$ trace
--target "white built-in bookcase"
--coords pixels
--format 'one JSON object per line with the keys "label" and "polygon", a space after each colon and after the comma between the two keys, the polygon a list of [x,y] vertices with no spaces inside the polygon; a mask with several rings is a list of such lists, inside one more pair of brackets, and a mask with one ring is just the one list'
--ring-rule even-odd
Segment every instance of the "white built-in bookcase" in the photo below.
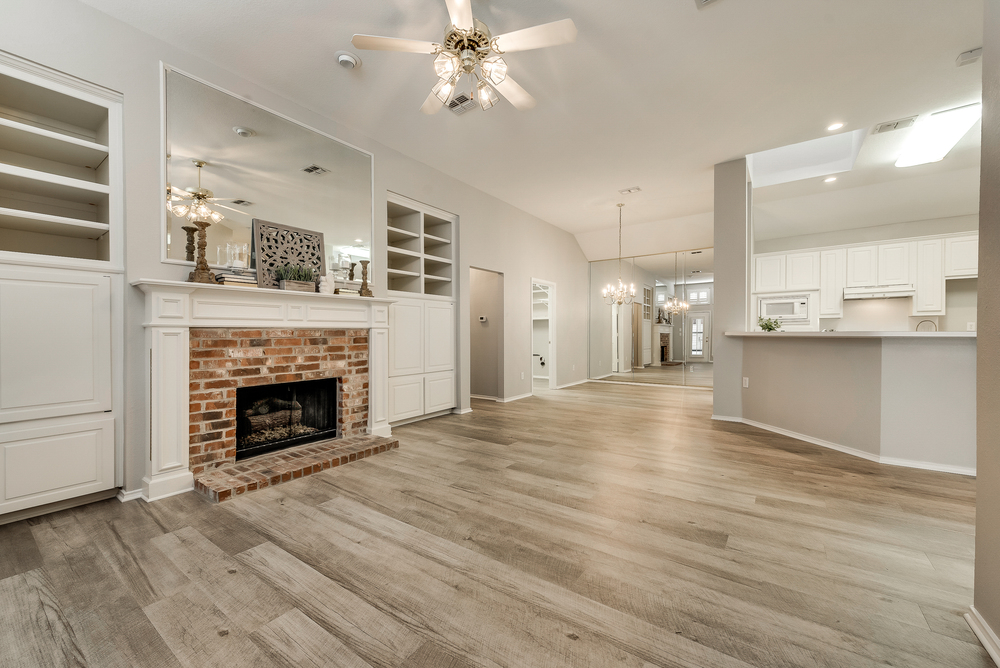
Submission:
{"label": "white built-in bookcase", "polygon": [[455,229],[457,224],[457,217],[402,196],[389,192],[387,204],[387,271],[388,287],[390,291],[415,295],[431,295],[450,298],[454,296]]}
{"label": "white built-in bookcase", "polygon": [[123,483],[123,269],[122,95],[0,51],[0,520],[108,493]]}

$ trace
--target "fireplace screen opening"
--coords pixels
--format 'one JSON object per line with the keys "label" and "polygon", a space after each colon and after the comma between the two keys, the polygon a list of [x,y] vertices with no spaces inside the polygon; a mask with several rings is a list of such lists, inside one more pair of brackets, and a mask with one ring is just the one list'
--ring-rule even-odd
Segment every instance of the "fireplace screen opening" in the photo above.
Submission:
{"label": "fireplace screen opening", "polygon": [[237,411],[236,460],[309,442],[337,438],[338,434],[338,406],[339,378],[241,388],[237,388]]}

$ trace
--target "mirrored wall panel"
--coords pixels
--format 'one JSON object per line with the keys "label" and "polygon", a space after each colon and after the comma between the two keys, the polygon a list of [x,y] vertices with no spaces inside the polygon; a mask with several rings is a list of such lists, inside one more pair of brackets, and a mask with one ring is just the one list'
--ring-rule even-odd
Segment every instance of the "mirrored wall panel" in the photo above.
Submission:
{"label": "mirrored wall panel", "polygon": [[[207,260],[213,267],[231,264],[233,253],[247,259],[251,237],[251,222],[254,218],[324,234],[326,267],[337,267],[345,254],[353,261],[370,258],[373,224],[372,156],[170,69],[166,74],[166,119],[167,187],[186,192],[200,187],[213,192],[207,204],[224,218],[207,228]],[[188,220],[168,212],[165,243],[167,259],[190,262]]]}
{"label": "mirrored wall panel", "polygon": [[[714,297],[713,268],[713,248],[691,251],[591,262],[590,374],[592,379],[619,382],[713,387],[711,338]],[[627,286],[634,286],[635,296],[630,304],[618,304],[601,294],[606,287],[617,287],[619,279]]]}

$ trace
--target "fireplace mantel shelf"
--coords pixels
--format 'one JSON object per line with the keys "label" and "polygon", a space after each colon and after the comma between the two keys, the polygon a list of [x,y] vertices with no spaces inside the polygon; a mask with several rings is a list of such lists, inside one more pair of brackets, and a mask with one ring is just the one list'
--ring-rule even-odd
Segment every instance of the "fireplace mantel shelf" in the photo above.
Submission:
{"label": "fireplace mantel shelf", "polygon": [[194,481],[188,462],[189,426],[189,341],[191,328],[224,328],[246,330],[367,330],[369,334],[369,410],[368,433],[386,438],[391,435],[388,419],[388,356],[389,306],[396,300],[348,295],[335,295],[152,279],[140,279],[130,284],[145,293],[144,325],[149,359],[150,457],[143,483],[143,498],[150,501],[193,489]]}

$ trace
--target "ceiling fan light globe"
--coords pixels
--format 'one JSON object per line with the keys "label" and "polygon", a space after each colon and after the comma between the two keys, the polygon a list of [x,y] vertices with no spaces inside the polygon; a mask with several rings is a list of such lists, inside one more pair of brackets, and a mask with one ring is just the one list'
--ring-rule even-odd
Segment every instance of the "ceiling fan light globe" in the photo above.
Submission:
{"label": "ceiling fan light globe", "polygon": [[485,111],[496,105],[499,101],[499,97],[495,91],[485,81],[480,81],[477,85],[477,96],[482,109]]}
{"label": "ceiling fan light globe", "polygon": [[432,91],[437,98],[444,104],[448,104],[450,102],[456,88],[457,78],[446,79],[442,78],[435,85],[432,89]]}
{"label": "ceiling fan light globe", "polygon": [[451,79],[459,69],[459,59],[454,53],[448,52],[442,52],[435,58],[434,63],[435,71],[439,78],[447,80]]}
{"label": "ceiling fan light globe", "polygon": [[492,84],[497,85],[501,84],[506,78],[508,66],[502,57],[498,56],[493,56],[483,61],[481,68],[483,74]]}
{"label": "ceiling fan light globe", "polygon": [[172,206],[171,210],[173,214],[179,217],[183,217],[187,215],[190,210],[190,206],[186,204]]}

